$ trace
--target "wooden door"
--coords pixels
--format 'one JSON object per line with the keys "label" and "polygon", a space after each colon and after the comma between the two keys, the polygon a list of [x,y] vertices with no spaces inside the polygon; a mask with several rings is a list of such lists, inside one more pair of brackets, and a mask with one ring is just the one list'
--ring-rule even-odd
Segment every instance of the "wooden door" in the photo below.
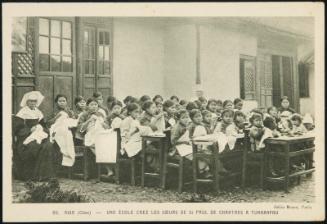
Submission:
{"label": "wooden door", "polygon": [[276,106],[280,106],[280,101],[281,97],[286,96],[287,96],[290,102],[290,106],[293,107],[295,106],[294,102],[294,90],[293,69],[293,62],[292,57],[284,56],[273,55],[272,58],[273,83],[273,104]]}
{"label": "wooden door", "polygon": [[112,93],[112,81],[111,79],[112,75],[111,44],[111,34],[109,30],[96,28],[97,27],[84,27],[83,36],[83,94],[85,98],[91,97],[94,92],[101,92],[105,101]]}
{"label": "wooden door", "polygon": [[96,29],[91,27],[84,27],[83,34],[83,96],[87,98],[92,96],[93,92],[97,91],[96,90]]}
{"label": "wooden door", "polygon": [[40,107],[46,117],[52,115],[55,109],[55,104],[54,100],[57,94],[63,94],[67,96],[68,105],[73,109],[73,100],[76,94],[76,73],[75,62],[76,58],[75,47],[75,23],[74,18],[70,17],[66,18],[61,17],[47,18],[37,18],[36,39],[36,50],[35,59],[36,57],[35,70],[39,75],[37,88],[41,91],[45,98]]}

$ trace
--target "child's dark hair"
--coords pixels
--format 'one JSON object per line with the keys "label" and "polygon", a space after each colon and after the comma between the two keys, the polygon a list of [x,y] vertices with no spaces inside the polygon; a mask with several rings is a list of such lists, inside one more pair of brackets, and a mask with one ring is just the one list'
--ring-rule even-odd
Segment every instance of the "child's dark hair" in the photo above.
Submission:
{"label": "child's dark hair", "polygon": [[185,114],[186,114],[188,115],[188,111],[184,109],[179,110],[176,114],[176,119],[178,120]]}
{"label": "child's dark hair", "polygon": [[223,105],[223,102],[220,100],[216,100],[217,105]]}
{"label": "child's dark hair", "polygon": [[170,100],[174,100],[175,98],[179,103],[179,98],[175,95],[174,95],[170,97]]}
{"label": "child's dark hair", "polygon": [[258,113],[254,113],[250,118],[249,120],[252,125],[253,121],[258,119],[262,120],[263,116],[262,115]]}
{"label": "child's dark hair", "polygon": [[259,108],[254,108],[256,109],[252,109],[250,112],[258,114],[262,117],[264,116],[262,112]]}
{"label": "child's dark hair", "polygon": [[225,117],[224,116],[229,114],[231,117],[234,117],[234,111],[230,109],[227,109],[223,110],[223,111],[221,115],[221,117]]}
{"label": "child's dark hair", "polygon": [[179,103],[181,103],[179,104],[183,106],[187,104],[187,101],[183,99],[182,100],[181,99]]}
{"label": "child's dark hair", "polygon": [[200,110],[198,109],[194,109],[190,111],[189,115],[192,120],[193,120],[194,116],[197,114],[198,114],[202,115]]}
{"label": "child's dark hair", "polygon": [[154,102],[150,100],[146,101],[142,104],[142,110],[146,111],[148,109],[154,104]]}
{"label": "child's dark hair", "polygon": [[235,98],[233,104],[234,102],[234,105],[238,104],[238,103],[243,101],[243,100],[239,98]]}
{"label": "child's dark hair", "polygon": [[198,109],[198,108],[197,104],[193,102],[189,102],[186,107],[186,110],[190,111],[194,109]]}
{"label": "child's dark hair", "polygon": [[142,95],[144,96],[141,96],[139,101],[142,103],[146,101],[150,101],[148,100],[152,101],[151,100],[150,96],[146,95]]}
{"label": "child's dark hair", "polygon": [[223,103],[223,107],[224,107],[229,103],[233,104],[234,103],[230,100],[225,100]]}
{"label": "child's dark hair", "polygon": [[155,100],[159,98],[163,101],[163,97],[161,95],[157,95],[153,97],[153,101],[157,101]]}
{"label": "child's dark hair", "polygon": [[132,112],[137,109],[140,109],[140,106],[136,103],[130,103],[127,107],[127,114],[130,115],[131,113]]}
{"label": "child's dark hair", "polygon": [[107,99],[107,103],[111,103],[117,100],[114,96],[109,96]]}
{"label": "child's dark hair", "polygon": [[165,111],[166,109],[167,108],[168,108],[172,106],[174,106],[174,102],[171,100],[167,100],[163,103],[163,107]]}
{"label": "child's dark hair", "polygon": [[74,105],[77,105],[80,101],[84,100],[85,102],[85,98],[82,96],[79,96],[75,97],[74,101]]}
{"label": "child's dark hair", "polygon": [[272,130],[275,130],[276,129],[276,125],[275,121],[272,117],[268,116],[264,119],[263,124],[264,126]]}
{"label": "child's dark hair", "polygon": [[126,106],[131,100],[132,96],[126,96],[123,101],[123,102]]}
{"label": "child's dark hair", "polygon": [[98,102],[96,98],[95,97],[91,97],[87,99],[86,105],[88,105],[92,102],[96,102],[98,105]]}
{"label": "child's dark hair", "polygon": [[118,100],[116,100],[112,102],[110,109],[111,110],[115,107],[113,106],[117,106],[117,105],[121,107],[122,107],[122,103]]}
{"label": "child's dark hair", "polygon": [[302,123],[302,116],[299,114],[296,113],[292,115],[290,119],[292,121],[299,121],[299,123]]}
{"label": "child's dark hair", "polygon": [[274,106],[272,106],[267,109],[267,113],[270,113],[271,110],[276,109],[276,110],[278,109]]}
{"label": "child's dark hair", "polygon": [[92,96],[92,97],[97,98],[101,96],[102,98],[102,93],[100,92],[94,92]]}
{"label": "child's dark hair", "polygon": [[55,102],[58,103],[59,98],[63,97],[64,98],[65,98],[67,102],[67,96],[63,94],[58,94],[55,99]]}
{"label": "child's dark hair", "polygon": [[290,101],[289,100],[287,96],[283,96],[280,101],[281,102],[284,100]]}
{"label": "child's dark hair", "polygon": [[234,114],[234,122],[235,122],[237,117],[242,116],[245,120],[246,118],[246,116],[243,112],[239,111],[235,111]]}
{"label": "child's dark hair", "polygon": [[205,97],[202,96],[197,99],[202,103],[207,101]]}
{"label": "child's dark hair", "polygon": [[137,98],[136,98],[132,96],[131,97],[129,103],[137,103],[138,102]]}

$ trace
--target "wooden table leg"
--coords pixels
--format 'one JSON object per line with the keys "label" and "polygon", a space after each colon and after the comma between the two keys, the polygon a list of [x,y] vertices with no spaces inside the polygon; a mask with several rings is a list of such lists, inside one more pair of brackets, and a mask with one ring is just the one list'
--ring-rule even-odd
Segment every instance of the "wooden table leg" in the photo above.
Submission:
{"label": "wooden table leg", "polygon": [[285,192],[287,192],[288,194],[289,180],[290,165],[289,148],[289,144],[286,144],[285,147],[285,180],[284,184]]}
{"label": "wooden table leg", "polygon": [[83,159],[84,160],[83,163],[83,167],[84,181],[88,180],[89,175],[88,170],[89,166],[88,165],[88,148],[84,148]]}
{"label": "wooden table leg", "polygon": [[165,139],[164,145],[163,152],[162,150],[163,155],[162,168],[162,188],[165,189],[166,187],[166,183],[167,167],[167,158],[168,150],[167,145],[168,145]]}
{"label": "wooden table leg", "polygon": [[141,186],[144,187],[145,177],[145,162],[146,158],[145,157],[145,153],[146,141],[142,139],[142,143],[141,158],[141,163],[142,161],[141,168]]}

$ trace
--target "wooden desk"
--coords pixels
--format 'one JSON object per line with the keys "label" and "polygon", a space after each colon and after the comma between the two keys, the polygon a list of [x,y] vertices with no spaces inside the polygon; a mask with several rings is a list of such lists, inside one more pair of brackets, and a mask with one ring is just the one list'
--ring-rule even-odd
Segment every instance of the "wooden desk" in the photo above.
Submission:
{"label": "wooden desk", "polygon": [[[275,178],[271,177],[267,177],[266,174],[264,179],[269,182],[280,182],[284,183],[284,188],[287,193],[288,190],[290,178],[296,177],[300,178],[301,175],[311,173],[315,170],[312,164],[313,159],[313,155],[315,148],[314,142],[315,138],[313,135],[305,135],[301,136],[291,137],[284,136],[276,138],[270,138],[265,140],[266,147],[265,150],[265,154],[268,159],[272,157],[277,157],[281,158],[285,161],[284,164],[285,176]],[[302,155],[310,155],[310,160],[306,169],[302,171],[298,171],[294,173],[290,174],[290,159]]]}
{"label": "wooden desk", "polygon": [[[142,158],[141,177],[141,186],[144,187],[145,177],[150,177],[159,178],[160,182],[160,187],[163,188],[165,187],[166,177],[166,175],[164,175],[166,172],[164,164],[166,160],[165,155],[166,155],[165,151],[168,150],[168,146],[167,139],[166,135],[164,136],[142,136],[142,149],[141,154]],[[160,167],[159,168],[159,173],[151,172],[145,172],[145,166],[146,154],[149,154],[158,155]],[[159,146],[158,150],[154,151],[156,152],[150,151],[146,151],[147,141],[154,142],[158,142]]]}

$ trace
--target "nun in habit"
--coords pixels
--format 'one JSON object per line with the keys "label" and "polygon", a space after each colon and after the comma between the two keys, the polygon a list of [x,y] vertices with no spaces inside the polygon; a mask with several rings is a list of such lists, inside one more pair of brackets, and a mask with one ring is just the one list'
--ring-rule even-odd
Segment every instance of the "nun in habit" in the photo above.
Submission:
{"label": "nun in habit", "polygon": [[14,157],[14,161],[17,168],[17,178],[23,180],[32,180],[39,181],[48,179],[56,176],[56,170],[58,159],[60,162],[60,151],[54,149],[53,144],[49,142],[49,140],[43,114],[38,108],[45,97],[38,91],[31,91],[24,95],[20,104],[21,108],[19,112],[13,117],[13,134],[16,138]]}

